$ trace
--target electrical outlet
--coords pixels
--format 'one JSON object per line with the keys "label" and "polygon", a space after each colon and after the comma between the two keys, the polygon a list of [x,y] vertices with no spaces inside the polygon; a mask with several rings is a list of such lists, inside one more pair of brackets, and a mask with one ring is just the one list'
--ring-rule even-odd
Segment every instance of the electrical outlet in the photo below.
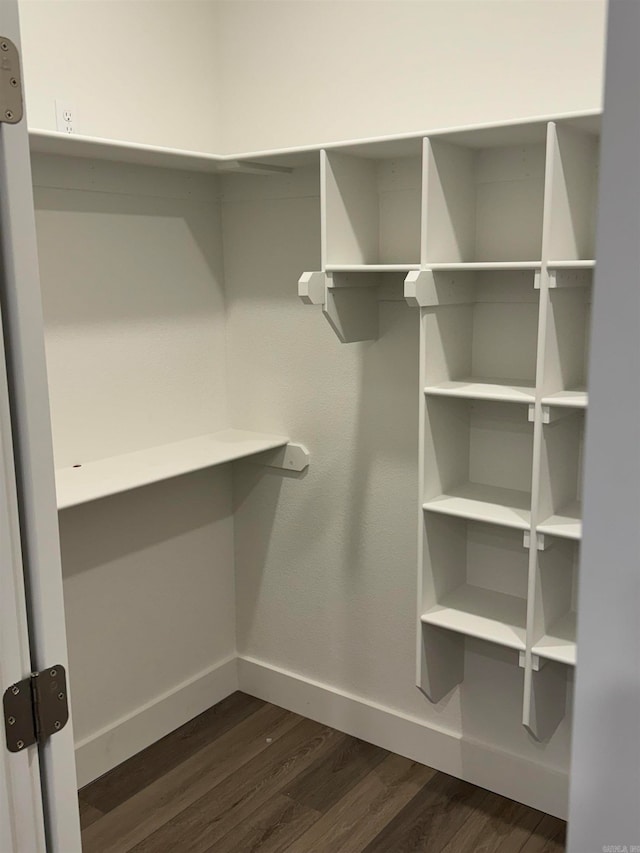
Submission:
{"label": "electrical outlet", "polygon": [[75,108],[66,101],[55,100],[56,116],[56,127],[58,131],[69,134],[77,133],[77,116]]}

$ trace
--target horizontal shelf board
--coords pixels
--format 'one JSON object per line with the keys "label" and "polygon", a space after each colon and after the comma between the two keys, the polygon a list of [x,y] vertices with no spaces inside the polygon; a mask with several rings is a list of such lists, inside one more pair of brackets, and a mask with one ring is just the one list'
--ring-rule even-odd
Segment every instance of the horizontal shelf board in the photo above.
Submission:
{"label": "horizontal shelf board", "polygon": [[593,269],[595,266],[595,260],[559,260],[557,261],[548,261],[546,266],[550,269]]}
{"label": "horizontal shelf board", "polygon": [[556,114],[494,123],[428,129],[410,133],[346,140],[217,155],[213,152],[197,152],[75,134],[71,135],[49,130],[34,128],[29,129],[31,152],[76,156],[207,172],[219,171],[219,165],[235,161],[266,161],[270,164],[293,168],[317,164],[320,149],[339,150],[367,157],[380,158],[410,156],[420,156],[423,137],[437,137],[471,147],[489,147],[545,140],[547,123],[552,121],[570,124],[597,133],[601,114],[597,109],[585,112]]}
{"label": "horizontal shelf board", "polygon": [[431,396],[445,396],[461,398],[510,402],[531,403],[535,401],[535,383],[523,383],[516,380],[507,380],[488,378],[470,378],[466,379],[444,382],[433,385],[425,386],[424,393]]}
{"label": "horizontal shelf board", "polygon": [[426,262],[423,266],[428,269],[435,271],[490,271],[494,270],[498,271],[503,270],[540,270],[542,265],[541,261],[505,261],[503,262],[467,262],[445,263],[434,263]]}
{"label": "horizontal shelf board", "polygon": [[218,172],[226,159],[217,155],[107,139],[51,131],[31,130],[29,135],[31,152],[108,160],[127,163],[203,172]]}
{"label": "horizontal shelf board", "polygon": [[[291,171],[292,166],[272,163],[267,165],[228,155],[169,148],[159,146],[43,130],[29,130],[29,136],[31,153],[95,159],[123,163],[206,173],[231,173],[241,171],[257,172],[282,171]],[[318,158],[311,155],[295,165],[308,165],[307,160],[313,162]]]}
{"label": "horizontal shelf board", "polygon": [[371,264],[337,265],[329,264],[325,266],[325,272],[407,272],[421,269],[418,263],[414,264]]}
{"label": "horizontal shelf board", "polygon": [[424,510],[525,530],[530,529],[530,508],[531,498],[529,493],[474,483],[467,483],[425,502],[423,506]]}
{"label": "horizontal shelf board", "polygon": [[546,405],[552,406],[572,408],[586,408],[588,404],[588,394],[585,388],[576,388],[558,392],[543,398],[542,403]]}
{"label": "horizontal shelf board", "polygon": [[582,510],[581,505],[577,500],[566,506],[557,513],[549,517],[539,524],[537,528],[538,532],[574,540],[580,540],[582,532]]}
{"label": "horizontal shelf board", "polygon": [[58,508],[63,509],[198,470],[219,465],[251,455],[286,445],[290,439],[282,436],[230,429],[121,455],[89,462],[78,467],[69,467],[56,470],[56,487]]}
{"label": "horizontal shelf board", "polygon": [[428,610],[421,618],[421,622],[519,650],[525,650],[526,601],[516,597],[466,584],[457,588],[445,596],[441,602]]}
{"label": "horizontal shelf board", "polygon": [[567,613],[550,626],[548,633],[541,638],[532,648],[532,652],[546,659],[560,662],[574,667],[576,663],[576,613],[572,611]]}

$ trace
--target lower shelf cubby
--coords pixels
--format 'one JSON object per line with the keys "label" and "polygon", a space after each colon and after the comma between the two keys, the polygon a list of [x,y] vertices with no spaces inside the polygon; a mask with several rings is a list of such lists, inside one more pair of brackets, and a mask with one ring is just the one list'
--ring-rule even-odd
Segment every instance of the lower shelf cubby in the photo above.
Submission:
{"label": "lower shelf cubby", "polygon": [[421,626],[421,687],[433,701],[438,701],[462,679],[463,637],[471,637],[517,651],[524,651],[526,642],[528,555],[521,532],[495,525],[426,513],[424,523],[422,593],[420,618]]}
{"label": "lower shelf cubby", "polygon": [[585,419],[584,410],[556,410],[561,417],[543,426],[543,436],[541,462],[539,518],[538,531],[544,534],[576,540],[581,539],[582,529],[582,511],[581,504],[582,482],[582,468]]}
{"label": "lower shelf cubby", "polygon": [[537,568],[536,591],[534,614],[534,639],[532,652],[541,658],[572,666],[576,664],[576,610],[579,545],[575,542],[545,536],[545,549],[537,552]]}
{"label": "lower shelf cubby", "polygon": [[533,426],[528,422],[526,405],[427,397],[425,408],[424,505],[425,512],[451,515],[526,530],[530,525],[533,437]]}

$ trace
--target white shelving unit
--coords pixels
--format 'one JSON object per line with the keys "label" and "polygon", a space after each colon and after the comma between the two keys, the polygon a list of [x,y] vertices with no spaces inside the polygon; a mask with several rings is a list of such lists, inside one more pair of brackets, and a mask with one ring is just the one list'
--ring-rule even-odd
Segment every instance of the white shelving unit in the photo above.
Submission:
{"label": "white shelving unit", "polygon": [[[110,264],[123,233],[110,214],[129,214],[132,180],[143,182],[129,227],[177,228],[189,222],[191,246],[208,265],[209,282],[218,283],[210,237],[214,227],[215,174],[284,175],[301,167],[320,167],[321,269],[302,274],[298,292],[305,303],[319,305],[342,343],[376,340],[380,301],[404,300],[419,311],[419,452],[417,644],[417,685],[432,703],[445,702],[459,689],[463,715],[465,668],[471,642],[496,654],[520,693],[507,704],[523,704],[516,716],[540,742],[550,737],[565,714],[566,693],[575,659],[575,592],[578,576],[582,450],[587,403],[587,358],[594,257],[593,232],[598,145],[598,116],[584,115],[437,132],[325,146],[221,156],[40,132],[32,133],[32,151],[41,159],[56,158],[57,180],[43,180],[44,194],[62,189],[82,196],[56,208],[69,215],[84,211],[88,192],[102,193],[104,181],[116,199],[96,203],[91,227],[106,228]],[[68,442],[56,480],[61,510],[252,455],[263,464],[300,472],[308,456],[285,436],[229,429],[228,412],[207,409],[204,373],[193,380],[186,406],[196,406],[180,421],[184,400],[177,401],[164,439],[137,446],[105,433],[76,446]],[[163,269],[151,267],[131,252],[156,302],[157,339],[150,355],[140,348],[144,369],[152,371],[157,353],[172,351],[171,311],[183,309],[179,264],[161,281]],[[122,392],[134,406],[140,387],[124,391],[89,364],[86,409]],[[55,304],[52,342],[60,398],[73,412],[78,389],[62,372],[60,321]],[[107,287],[84,271],[73,287],[108,312]],[[192,337],[181,333],[183,380],[204,361],[193,358]],[[145,335],[147,302],[140,297],[135,304],[136,334]],[[196,287],[185,315],[199,318],[204,289]],[[158,246],[159,233],[143,231],[126,239]],[[198,347],[223,340],[223,330],[217,327]],[[140,748],[139,741],[122,748],[119,760]],[[150,424],[156,415],[141,409],[138,419]],[[166,192],[155,187],[156,175],[165,175]],[[211,358],[219,372],[225,372],[224,358]],[[114,287],[126,289],[115,266]],[[116,328],[126,315],[109,317]],[[129,345],[121,328],[117,344]],[[122,421],[129,414],[120,401]]]}
{"label": "white shelving unit", "polygon": [[[465,636],[511,650],[513,666],[522,670],[522,722],[540,742],[549,739],[563,717],[571,667],[576,663],[575,602],[581,529],[582,452],[587,404],[587,373],[599,148],[597,124],[588,116],[424,135],[421,164],[414,150],[405,149],[403,161],[385,160],[383,143],[357,155],[326,151],[322,160],[322,270],[302,276],[299,292],[304,302],[320,305],[343,343],[376,338],[381,279],[373,274],[405,268],[405,298],[420,311],[419,461],[420,465],[417,684],[432,702],[441,702],[464,681]],[[359,269],[362,279],[339,277]]]}

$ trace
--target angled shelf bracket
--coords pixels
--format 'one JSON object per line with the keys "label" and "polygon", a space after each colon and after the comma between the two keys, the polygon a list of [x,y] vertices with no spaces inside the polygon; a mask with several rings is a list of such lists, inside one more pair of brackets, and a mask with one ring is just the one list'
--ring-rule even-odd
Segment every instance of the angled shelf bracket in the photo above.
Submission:
{"label": "angled shelf bracket", "polygon": [[306,272],[300,277],[298,285],[298,295],[305,304],[321,305],[325,316],[342,343],[348,343],[375,340],[378,336],[378,287],[381,281],[377,273]]}
{"label": "angled shelf bracket", "polygon": [[289,442],[288,444],[276,449],[257,454],[249,459],[252,463],[267,467],[296,472],[302,472],[309,466],[310,460],[310,453],[304,445],[299,443]]}

